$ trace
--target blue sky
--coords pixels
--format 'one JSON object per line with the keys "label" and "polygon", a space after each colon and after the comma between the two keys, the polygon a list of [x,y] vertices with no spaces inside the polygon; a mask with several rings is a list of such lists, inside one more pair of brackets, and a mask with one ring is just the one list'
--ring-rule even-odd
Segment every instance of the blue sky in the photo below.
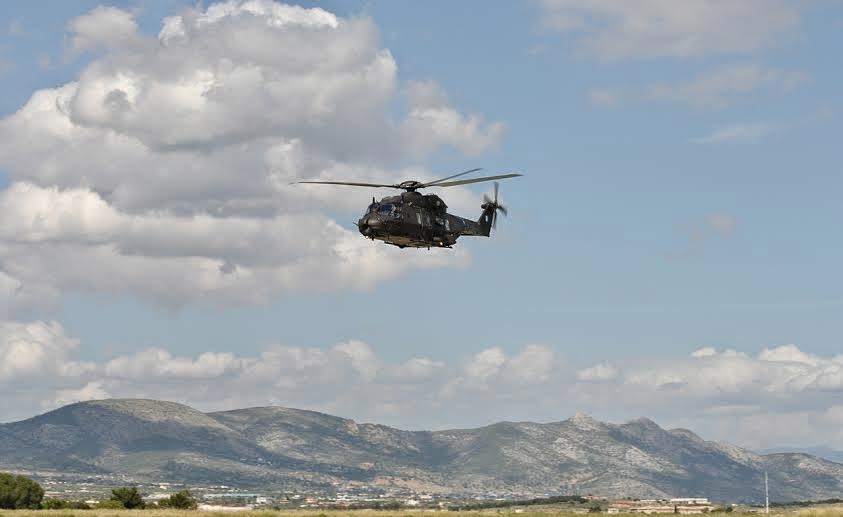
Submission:
{"label": "blue sky", "polygon": [[[0,413],[0,420],[22,418],[65,402],[98,396],[161,396],[207,408],[268,403],[301,406],[408,427],[473,426],[504,419],[559,420],[581,410],[612,421],[644,415],[749,446],[808,445],[843,447],[836,396],[843,390],[843,278],[839,229],[841,77],[835,51],[843,42],[843,7],[830,2],[609,3],[551,0],[544,2],[307,3],[337,16],[342,39],[281,24],[274,33],[282,59],[231,47],[249,37],[237,23],[263,23],[268,14],[250,12],[237,1],[220,21],[194,27],[196,39],[180,43],[201,57],[171,64],[170,77],[221,63],[226,51],[243,59],[269,59],[262,73],[316,73],[319,89],[363,64],[334,62],[327,52],[360,45],[372,63],[388,49],[382,80],[330,99],[336,103],[299,121],[286,121],[285,91],[264,119],[230,99],[223,119],[196,108],[202,131],[131,94],[164,77],[153,63],[163,18],[178,15],[188,24],[213,9],[174,2],[65,2],[46,13],[21,3],[0,13],[2,74],[0,166],[6,214],[0,268],[8,278],[2,339],[11,368],[0,379],[20,387],[44,383],[26,370],[23,349],[76,365],[60,382]],[[354,235],[352,223],[371,198],[389,192],[347,189],[266,194],[251,186],[274,166],[251,161],[273,143],[297,138],[304,144],[297,175],[402,179],[415,172],[433,177],[480,166],[487,172],[518,170],[526,176],[501,184],[510,213],[491,240],[463,238],[455,250],[442,253],[389,250]],[[32,92],[64,86],[82,77],[78,92],[67,93],[72,132],[64,146],[38,148],[41,114],[22,122],[14,112],[35,113]],[[321,264],[282,282],[271,268],[253,284],[194,278],[175,263],[199,256],[254,268],[316,261]],[[134,118],[112,118],[80,100],[98,84],[115,85],[127,73]],[[237,224],[268,225],[268,212],[230,206],[268,207],[277,219],[243,249],[239,231],[196,222],[224,202]],[[247,365],[275,346],[292,353],[268,385],[241,387]],[[120,370],[120,364],[143,364],[148,350],[164,351],[179,368],[151,371],[149,383]],[[460,215],[475,216],[486,185],[440,193]],[[389,118],[392,132],[347,120],[385,81],[391,85],[359,120]],[[384,373],[415,359],[430,361],[416,382],[407,384]],[[288,216],[342,228],[284,236]],[[786,418],[812,418],[817,429],[761,432]],[[331,262],[331,239],[354,246],[354,258]],[[351,391],[319,380],[324,371],[353,376]],[[410,92],[420,84],[446,102],[416,101]],[[182,172],[175,160],[194,160],[205,173]],[[331,353],[360,366],[336,373]],[[223,125],[210,144],[202,141],[211,120]],[[129,139],[135,156],[111,144],[114,135]],[[446,116],[450,127],[411,124]],[[210,386],[217,382],[243,395],[214,393]],[[308,52],[337,69],[323,73]],[[169,151],[165,144],[181,137],[181,151]],[[81,153],[81,138],[100,143]],[[232,77],[214,76],[216,84],[234,85]],[[205,353],[219,368],[203,371]],[[308,122],[323,115],[328,122],[314,129]],[[126,169],[104,166],[126,157]],[[48,219],[49,232],[29,223]]]}

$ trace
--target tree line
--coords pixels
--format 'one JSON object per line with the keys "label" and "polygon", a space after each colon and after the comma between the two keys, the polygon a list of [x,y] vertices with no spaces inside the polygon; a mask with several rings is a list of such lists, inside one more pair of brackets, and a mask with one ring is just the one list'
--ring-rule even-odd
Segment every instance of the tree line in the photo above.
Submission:
{"label": "tree line", "polygon": [[146,503],[136,487],[124,487],[113,489],[109,499],[103,500],[93,506],[81,501],[72,501],[44,497],[45,492],[39,483],[25,476],[0,473],[0,509],[89,509],[96,508],[119,509],[167,508],[184,509],[195,509],[199,506],[197,501],[187,489],[171,495],[154,503]]}

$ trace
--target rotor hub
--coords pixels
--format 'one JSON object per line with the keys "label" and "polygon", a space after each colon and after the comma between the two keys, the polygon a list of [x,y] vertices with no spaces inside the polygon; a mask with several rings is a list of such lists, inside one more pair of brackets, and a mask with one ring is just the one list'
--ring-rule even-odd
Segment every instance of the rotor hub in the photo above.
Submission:
{"label": "rotor hub", "polygon": [[426,185],[416,180],[409,180],[399,183],[398,187],[405,190],[409,192],[413,192],[420,188],[422,188]]}

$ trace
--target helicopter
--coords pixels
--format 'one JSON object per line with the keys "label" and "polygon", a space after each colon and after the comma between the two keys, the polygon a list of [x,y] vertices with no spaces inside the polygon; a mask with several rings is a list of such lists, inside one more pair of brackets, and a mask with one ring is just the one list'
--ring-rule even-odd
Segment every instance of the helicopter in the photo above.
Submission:
{"label": "helicopter", "polygon": [[[491,230],[496,227],[497,211],[507,215],[507,209],[498,202],[499,185],[497,180],[523,176],[518,173],[514,173],[460,180],[454,179],[483,169],[476,168],[433,181],[425,182],[410,180],[395,184],[382,184],[334,181],[298,181],[293,184],[321,184],[379,188],[392,188],[404,190],[401,195],[384,197],[379,202],[374,199],[356,225],[362,235],[373,240],[380,240],[400,248],[451,248],[460,236],[490,236]],[[420,194],[418,190],[430,187],[447,187],[481,182],[494,181],[494,198],[490,199],[485,194],[480,217],[475,221],[447,213],[447,206],[439,196],[432,194]]]}

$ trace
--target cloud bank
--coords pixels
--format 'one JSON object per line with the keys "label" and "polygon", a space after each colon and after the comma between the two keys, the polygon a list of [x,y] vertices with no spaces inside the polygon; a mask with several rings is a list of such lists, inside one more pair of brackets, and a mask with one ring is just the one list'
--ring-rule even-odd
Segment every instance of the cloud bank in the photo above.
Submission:
{"label": "cloud bank", "polygon": [[[64,291],[88,291],[136,295],[172,305],[200,301],[224,304],[260,302],[295,292],[367,288],[411,270],[467,264],[465,252],[399,252],[370,242],[337,223],[330,214],[341,214],[345,220],[366,205],[366,192],[290,185],[295,180],[330,178],[394,182],[408,178],[429,179],[433,174],[420,169],[389,170],[398,162],[419,159],[445,145],[474,157],[496,146],[503,134],[504,124],[457,111],[436,82],[400,84],[397,63],[388,49],[380,47],[377,26],[366,16],[339,17],[322,9],[307,9],[266,0],[235,0],[183,11],[164,20],[157,36],[141,32],[131,12],[112,7],[99,7],[67,24],[72,52],[97,52],[74,82],[37,92],[15,113],[0,120],[0,164],[11,182],[0,194],[0,314],[16,314],[55,300]],[[448,199],[452,207],[478,209],[480,197],[456,188]],[[407,111],[396,115],[394,106],[407,99]]]}
{"label": "cloud bank", "polygon": [[828,357],[811,354],[792,344],[764,348],[755,354],[703,346],[687,356],[600,363],[582,368],[569,364],[549,345],[531,343],[511,352],[494,345],[451,360],[420,356],[391,361],[380,356],[372,345],[357,339],[315,348],[280,343],[268,344],[254,357],[231,352],[207,352],[192,356],[179,355],[164,347],[154,347],[99,361],[80,361],[75,357],[80,343],[55,322],[4,322],[0,325],[0,419],[10,421],[75,401],[109,397],[139,397],[181,401],[205,411],[267,405],[300,407],[407,428],[439,428],[477,426],[501,420],[561,420],[583,410],[613,422],[646,415],[665,425],[691,428],[709,439],[719,439],[758,449],[780,445],[843,447],[843,405],[843,356]]}

